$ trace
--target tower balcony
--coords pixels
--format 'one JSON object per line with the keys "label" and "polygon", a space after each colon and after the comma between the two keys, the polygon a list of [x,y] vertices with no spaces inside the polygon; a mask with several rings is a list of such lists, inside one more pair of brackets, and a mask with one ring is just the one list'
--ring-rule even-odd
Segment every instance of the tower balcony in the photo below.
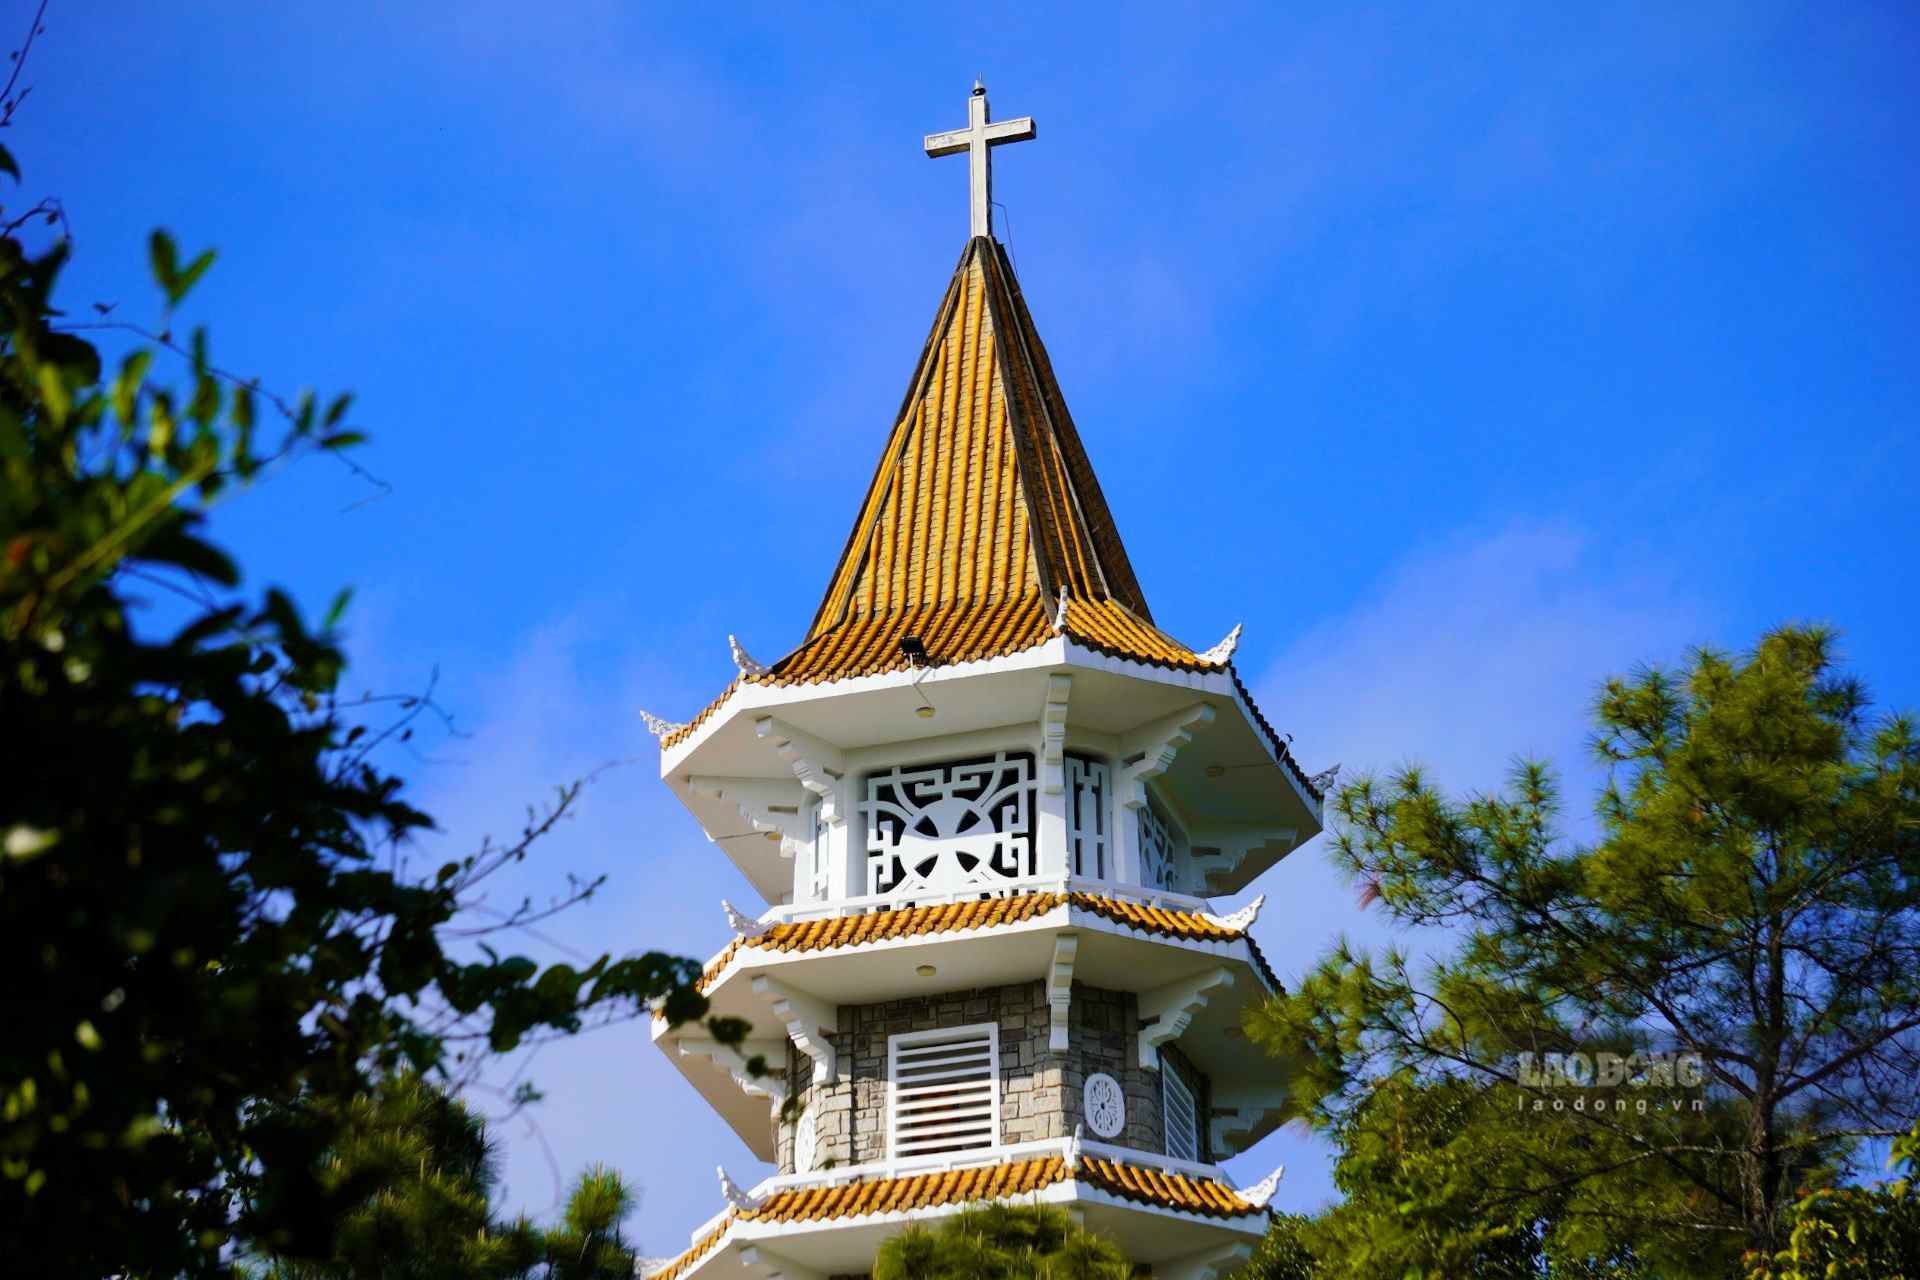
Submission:
{"label": "tower balcony", "polygon": [[1069,1137],[1007,1145],[981,1150],[771,1177],[745,1192],[721,1174],[727,1207],[693,1231],[689,1247],[679,1255],[641,1264],[646,1280],[763,1280],[774,1275],[796,1280],[865,1275],[883,1241],[909,1222],[930,1223],[985,1202],[1061,1206],[1082,1226],[1111,1238],[1132,1260],[1150,1265],[1157,1280],[1212,1280],[1246,1261],[1268,1226],[1268,1204],[1280,1174],[1243,1191],[1215,1167]]}
{"label": "tower balcony", "polygon": [[1190,671],[1105,655],[1062,634],[1018,654],[813,683],[785,683],[775,674],[740,681],[692,723],[665,728],[661,775],[755,889],[770,904],[825,904],[889,893],[897,902],[971,885],[996,893],[1010,880],[1065,875],[1199,897],[1236,893],[1322,829],[1321,790],[1299,769],[1229,666]]}
{"label": "tower balcony", "polygon": [[[790,1172],[885,1163],[952,1134],[918,1135],[900,1064],[900,1043],[955,1028],[969,1030],[968,1051],[982,1056],[975,1127],[956,1140],[994,1146],[1067,1137],[1087,1122],[1098,1075],[1120,1115],[1108,1132],[1089,1133],[1135,1151],[1212,1164],[1249,1148],[1277,1126],[1286,1095],[1285,1071],[1240,1031],[1244,1012],[1279,992],[1279,984],[1248,932],[1262,902],[1221,917],[1199,898],[1060,876],[1032,879],[997,897],[959,890],[904,906],[883,896],[772,908],[757,922],[736,917],[737,937],[708,963],[701,982],[714,1014],[744,1018],[755,1027],[748,1046],[720,1046],[694,1026],[653,1025],[654,1042],[758,1157]],[[774,1069],[754,1077],[746,1060],[757,1053]]]}

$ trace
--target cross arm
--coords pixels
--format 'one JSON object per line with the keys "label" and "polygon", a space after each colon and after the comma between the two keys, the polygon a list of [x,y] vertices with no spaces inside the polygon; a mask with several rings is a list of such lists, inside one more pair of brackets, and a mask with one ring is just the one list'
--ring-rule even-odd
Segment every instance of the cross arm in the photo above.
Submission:
{"label": "cross arm", "polygon": [[1033,117],[1023,117],[1015,119],[987,124],[984,132],[989,145],[1034,139],[1037,135],[1037,128]]}
{"label": "cross arm", "polygon": [[970,128],[925,135],[924,144],[926,154],[930,157],[939,157],[968,151],[972,138],[972,132]]}

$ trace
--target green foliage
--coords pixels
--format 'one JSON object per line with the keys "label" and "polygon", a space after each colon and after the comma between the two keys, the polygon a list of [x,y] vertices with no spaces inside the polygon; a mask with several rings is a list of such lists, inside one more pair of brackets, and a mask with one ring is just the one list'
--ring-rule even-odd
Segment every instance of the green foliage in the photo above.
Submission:
{"label": "green foliage", "polygon": [[543,1233],[542,1254],[551,1280],[632,1280],[637,1260],[633,1250],[626,1242],[619,1227],[636,1207],[636,1197],[617,1172],[598,1164],[582,1174],[573,1189],[560,1226]]}
{"label": "green foliage", "polygon": [[[1729,1274],[1742,1247],[1776,1248],[1791,1189],[1843,1166],[1853,1138],[1900,1131],[1920,1105],[1920,742],[1908,717],[1870,718],[1863,688],[1837,669],[1828,631],[1786,627],[1741,659],[1703,650],[1679,676],[1655,669],[1606,683],[1597,701],[1595,748],[1610,767],[1596,845],[1573,845],[1559,834],[1560,792],[1548,767],[1533,761],[1516,766],[1505,794],[1448,798],[1416,768],[1347,785],[1338,796],[1337,858],[1402,927],[1451,926],[1452,950],[1419,969],[1405,953],[1336,947],[1292,992],[1249,1017],[1248,1033],[1290,1065],[1297,1114],[1341,1137],[1356,1188],[1398,1188],[1392,1203],[1363,1194],[1378,1227],[1355,1238],[1412,1241],[1400,1256],[1408,1274],[1442,1274],[1456,1241],[1531,1229],[1548,1257],[1608,1261],[1612,1244],[1669,1264],[1666,1274]],[[1517,1055],[1659,1048],[1698,1053],[1707,1073],[1701,1108],[1526,1115],[1524,1101],[1571,1097],[1526,1080]],[[1415,1090],[1386,1108],[1467,1105],[1470,1120],[1432,1149],[1370,1154],[1388,1127],[1374,1093],[1402,1080]],[[1448,1225],[1426,1236],[1395,1234],[1422,1221]],[[1458,1091],[1486,1093],[1484,1117]]]}
{"label": "green foliage", "polygon": [[258,1280],[606,1280],[631,1280],[638,1259],[620,1232],[636,1201],[618,1173],[596,1165],[577,1179],[559,1224],[543,1230],[523,1218],[500,1222],[491,1207],[498,1180],[493,1150],[482,1121],[459,1101],[413,1074],[390,1078],[351,1102],[334,1143],[322,1157],[317,1181],[343,1210],[331,1254],[323,1260],[261,1256],[245,1268]]}
{"label": "green foliage", "polygon": [[315,1182],[342,1211],[329,1258],[274,1260],[256,1269],[263,1280],[350,1280],[362,1276],[410,1280],[509,1280],[526,1274],[540,1256],[539,1234],[525,1221],[496,1225],[489,1204],[498,1176],[483,1123],[458,1101],[412,1074],[387,1080],[351,1102],[332,1146],[322,1158]]}
{"label": "green foliage", "polygon": [[1314,1220],[1306,1215],[1276,1213],[1265,1236],[1246,1265],[1233,1274],[1234,1280],[1316,1280],[1323,1275],[1306,1242],[1306,1234]]}
{"label": "green foliage", "polygon": [[1749,1255],[1749,1280],[1920,1280],[1920,1191],[1912,1177],[1920,1168],[1920,1126],[1920,1122],[1893,1143],[1890,1166],[1905,1168],[1907,1176],[1873,1186],[1822,1187],[1805,1192],[1787,1211],[1787,1246],[1774,1255]]}
{"label": "green foliage", "polygon": [[1075,1227],[1064,1210],[1051,1206],[1019,1206],[991,1204],[962,1211],[931,1230],[915,1225],[884,1242],[876,1258],[871,1280],[1124,1280],[1133,1275],[1132,1265],[1108,1239]]}
{"label": "green foliage", "polygon": [[[53,305],[67,242],[39,251],[0,237],[0,720],[7,745],[0,829],[0,969],[6,976],[0,1056],[0,1239],[49,1273],[216,1274],[230,1240],[290,1256],[328,1257],[352,1194],[316,1175],[351,1099],[380,1073],[442,1069],[616,1016],[643,1015],[654,1000],[673,1021],[705,1016],[696,962],[658,954],[543,967],[523,956],[449,953],[442,934],[486,876],[521,859],[576,798],[571,786],[516,839],[414,878],[399,851],[430,824],[373,756],[386,733],[336,693],[344,662],[332,624],[314,628],[282,591],[241,596],[239,565],[206,535],[208,505],[283,459],[349,447],[348,398],[280,400],[218,372],[205,333],[145,335],[110,368]],[[150,253],[167,323],[214,261],[210,251],[185,257],[159,232]],[[184,604],[185,621],[166,635],[139,600],[158,591]],[[738,1040],[738,1021],[713,1021],[717,1037]],[[180,367],[180,386],[155,380],[156,367]]]}
{"label": "green foliage", "polygon": [[1700,1259],[1684,1245],[1666,1251],[1629,1248],[1594,1218],[1607,1212],[1633,1213],[1637,1202],[1666,1193],[1660,1182],[1635,1190],[1632,1179],[1601,1189],[1584,1178],[1556,1179],[1556,1175],[1591,1162],[1592,1152],[1578,1149],[1609,1140],[1602,1132],[1559,1133],[1543,1143],[1540,1128],[1510,1106],[1510,1097],[1457,1078],[1422,1084],[1407,1071],[1378,1082],[1332,1133],[1340,1149],[1334,1176],[1343,1200],[1315,1217],[1279,1217],[1240,1280],[1438,1280],[1463,1275],[1499,1280],[1542,1277],[1626,1280],[1631,1277],[1691,1275]]}

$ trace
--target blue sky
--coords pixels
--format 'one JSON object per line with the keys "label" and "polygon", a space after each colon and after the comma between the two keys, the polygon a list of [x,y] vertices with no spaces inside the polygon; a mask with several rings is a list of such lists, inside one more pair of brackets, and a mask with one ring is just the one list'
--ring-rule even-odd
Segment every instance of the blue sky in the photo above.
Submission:
{"label": "blue sky", "polygon": [[[216,357],[275,386],[354,390],[373,444],[358,457],[394,487],[377,503],[342,468],[312,460],[226,506],[217,527],[259,583],[286,583],[314,608],[353,583],[354,684],[412,689],[433,669],[467,733],[404,762],[450,849],[507,826],[552,783],[619,758],[527,883],[551,886],[566,869],[609,872],[608,894],[563,927],[567,948],[715,951],[725,939],[716,900],[745,886],[659,784],[637,709],[684,717],[725,684],[729,630],[767,659],[797,640],[810,617],[966,232],[965,164],[920,155],[920,134],[964,124],[966,90],[983,73],[1000,116],[1035,115],[1040,139],[996,153],[1002,232],[1159,622],[1198,646],[1245,620],[1242,668],[1309,768],[1427,760],[1454,786],[1492,786],[1514,752],[1550,752],[1584,784],[1583,708],[1599,677],[1704,641],[1737,648],[1784,619],[1827,619],[1884,701],[1918,705],[1915,476],[1920,470],[1919,24],[1902,4],[1618,6],[978,6],[936,17],[879,7],[406,4],[55,4],[11,145],[33,188],[64,198],[79,237],[65,301],[151,318],[143,242],[154,224],[222,254],[187,315],[212,327]],[[538,1213],[554,1200],[551,1168],[607,1159],[642,1183],[641,1242],[668,1253],[718,1204],[709,1168],[756,1166],[632,1027],[545,1052],[532,1070],[551,1095],[537,1122],[507,1127],[509,1200]],[[1259,938],[1285,976],[1300,971],[1342,929],[1377,934],[1313,846],[1273,871]],[[1280,1204],[1304,1209],[1329,1194],[1324,1151],[1283,1134],[1234,1167],[1249,1180],[1288,1160]]]}

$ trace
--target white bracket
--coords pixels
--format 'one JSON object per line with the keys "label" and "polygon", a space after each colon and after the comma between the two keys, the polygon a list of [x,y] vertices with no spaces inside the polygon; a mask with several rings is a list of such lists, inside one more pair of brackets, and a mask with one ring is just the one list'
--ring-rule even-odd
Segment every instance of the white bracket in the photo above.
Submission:
{"label": "white bracket", "polygon": [[1255,853],[1271,846],[1278,846],[1289,852],[1298,844],[1298,832],[1295,827],[1278,828],[1210,830],[1203,828],[1189,832],[1192,863],[1209,889],[1230,883],[1243,863]]}
{"label": "white bracket", "polygon": [[1128,809],[1138,809],[1147,803],[1146,782],[1166,771],[1199,729],[1211,723],[1217,715],[1212,707],[1204,703],[1197,703],[1125,735],[1122,740],[1121,763],[1116,782],[1121,803]]}
{"label": "white bracket", "polygon": [[1061,795],[1065,790],[1064,747],[1072,676],[1065,674],[1055,674],[1048,677],[1047,694],[1041,717],[1041,754],[1040,787],[1046,795]]}
{"label": "white bracket", "polygon": [[787,1095],[784,1073],[770,1069],[766,1074],[755,1076],[748,1070],[748,1059],[757,1055],[769,1060],[784,1059],[784,1041],[750,1041],[737,1046],[722,1044],[711,1039],[683,1037],[677,1041],[677,1051],[682,1058],[704,1058],[728,1073],[735,1083],[747,1096],[767,1099],[775,1108],[783,1103]]}
{"label": "white bracket", "polygon": [[754,994],[767,1003],[775,1017],[783,1023],[789,1038],[799,1050],[814,1061],[813,1083],[828,1084],[837,1080],[837,1058],[834,1047],[828,1038],[838,1023],[838,1012],[835,1006],[793,991],[771,978],[761,975],[754,978],[751,985]]}
{"label": "white bracket", "polygon": [[824,1273],[802,1265],[780,1255],[768,1251],[758,1243],[742,1245],[738,1250],[738,1258],[744,1266],[769,1280],[824,1280]]}
{"label": "white bracket", "polygon": [[1257,1134],[1264,1136],[1269,1121],[1275,1119],[1285,1106],[1286,1096],[1283,1089],[1273,1088],[1267,1090],[1231,1091],[1216,1089],[1213,1100],[1209,1132],[1212,1150],[1216,1155],[1230,1156],[1247,1149]]}
{"label": "white bracket", "polygon": [[642,709],[639,714],[651,734],[664,743],[665,738],[689,728],[688,724],[667,721]]}
{"label": "white bracket", "polygon": [[1285,1166],[1281,1165],[1268,1177],[1250,1187],[1242,1189],[1237,1192],[1240,1198],[1260,1208],[1267,1208],[1284,1175]]}
{"label": "white bracket", "polygon": [[810,797],[805,788],[777,779],[724,777],[693,775],[687,778],[687,786],[694,793],[727,802],[734,806],[752,831],[779,837],[781,857],[794,858],[809,846],[813,835],[807,813]]}
{"label": "white bracket", "polygon": [[1241,908],[1225,916],[1203,913],[1202,918],[1217,927],[1231,931],[1244,933],[1256,921],[1265,901],[1266,895],[1262,894]]}
{"label": "white bracket", "polygon": [[762,1201],[760,1197],[751,1196],[732,1180],[722,1165],[715,1167],[723,1197],[734,1210],[744,1213],[750,1213],[759,1207]]}
{"label": "white bracket", "polygon": [[1071,989],[1079,939],[1077,934],[1063,933],[1056,936],[1047,981],[1047,998],[1050,1008],[1050,1027],[1049,1050],[1054,1053],[1065,1053],[1069,1046],[1069,1019],[1071,1004]]}
{"label": "white bracket", "polygon": [[1223,665],[1230,661],[1237,649],[1243,630],[1243,624],[1236,623],[1229,633],[1213,647],[1198,655],[1202,662],[1212,665]]}
{"label": "white bracket", "polygon": [[1170,1261],[1154,1264],[1153,1273],[1157,1280],[1220,1280],[1251,1259],[1254,1246],[1251,1242],[1235,1242]]}
{"label": "white bracket", "polygon": [[846,770],[843,752],[772,716],[766,716],[755,721],[756,736],[770,744],[790,767],[794,776],[806,790],[821,798],[821,819],[832,825],[841,824],[836,785]]}
{"label": "white bracket", "polygon": [[1191,1023],[1195,1015],[1207,1005],[1210,991],[1232,987],[1233,972],[1224,966],[1206,971],[1195,977],[1143,993],[1138,998],[1141,1027],[1137,1037],[1139,1066],[1144,1069],[1157,1068],[1156,1050],[1162,1045],[1177,1039]]}

